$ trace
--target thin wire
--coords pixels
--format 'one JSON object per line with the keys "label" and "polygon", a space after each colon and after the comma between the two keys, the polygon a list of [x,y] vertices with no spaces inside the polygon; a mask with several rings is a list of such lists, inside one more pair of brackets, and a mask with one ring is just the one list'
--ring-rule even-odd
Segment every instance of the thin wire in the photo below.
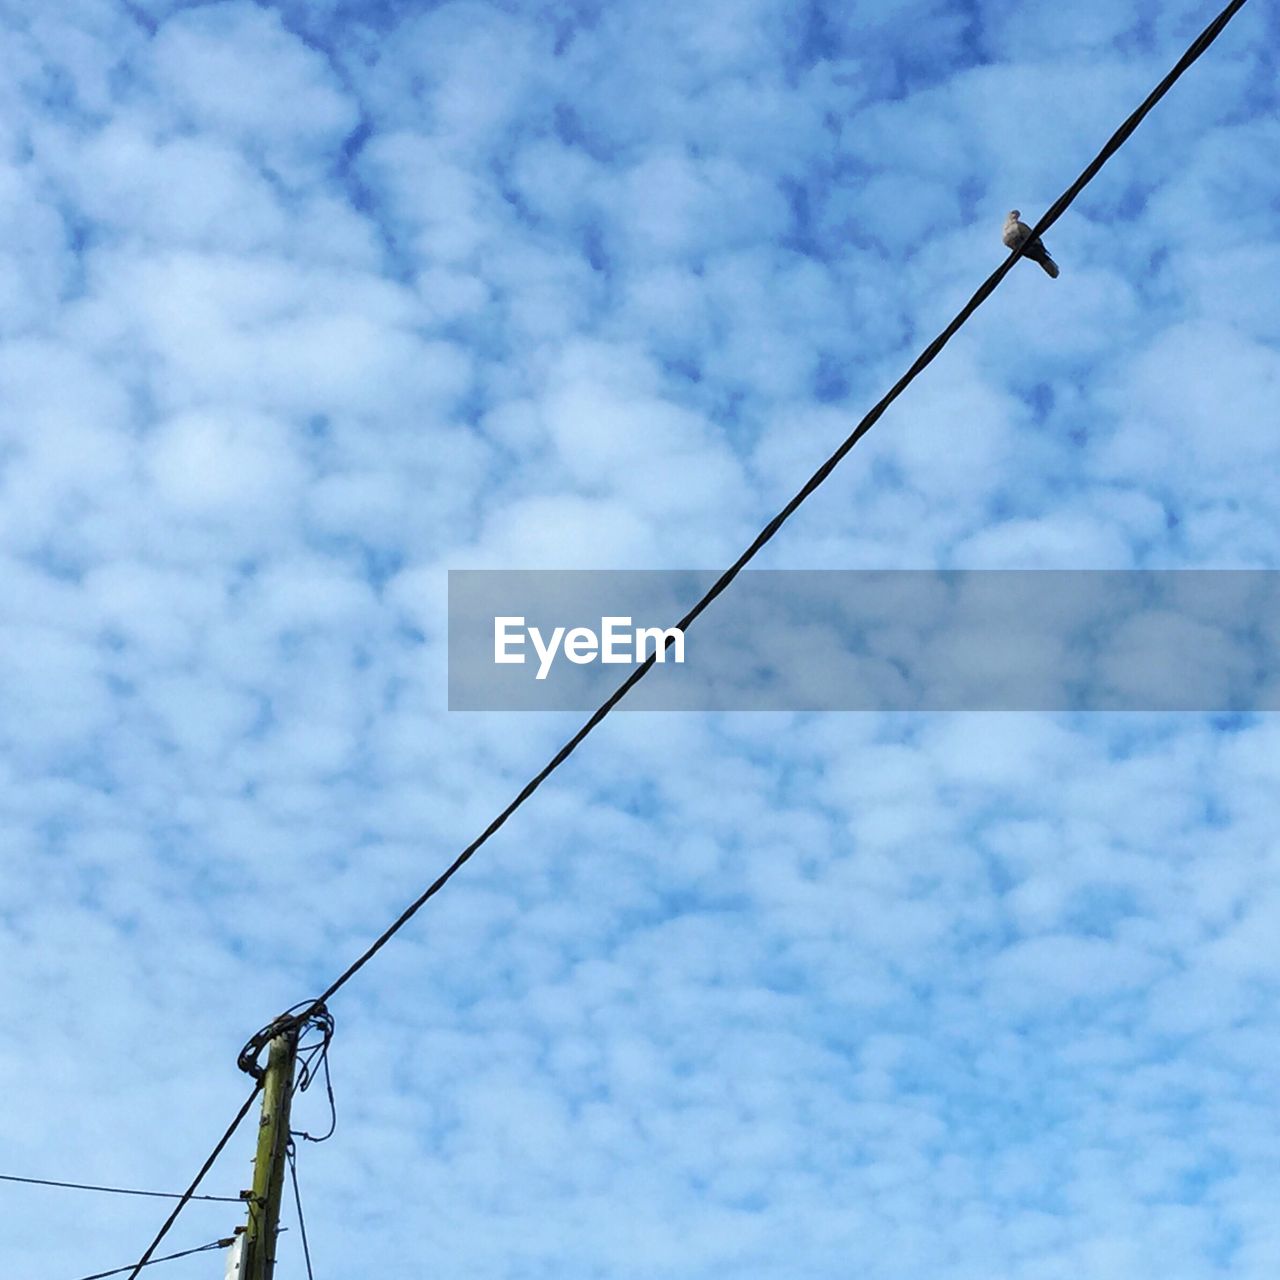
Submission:
{"label": "thin wire", "polygon": [[330,1124],[324,1135],[316,1136],[306,1131],[291,1130],[291,1135],[300,1137],[304,1140],[319,1144],[331,1138],[336,1130],[336,1102],[330,1074],[329,1056],[332,1028],[330,1028],[330,1038],[326,1038],[322,1045],[314,1046],[306,1060],[302,1064],[294,1089],[295,1093],[306,1091],[315,1079],[313,1064],[318,1054],[320,1064],[323,1068],[326,1092],[330,1110]]}
{"label": "thin wire", "polygon": [[308,1280],[314,1280],[308,1242],[299,1189],[296,1167],[296,1148],[291,1135],[286,1148],[286,1153],[289,1164],[302,1243],[307,1272]]}
{"label": "thin wire", "polygon": [[[1209,47],[1247,0],[1232,0],[1192,43],[1175,66],[1117,130],[1081,174],[1051,206],[1020,246],[992,273],[944,330],[929,344],[892,388],[863,418],[838,447],[675,627],[683,632],[718,598],[791,516],[827,478],[913,380],[923,371],[999,284],[1038,236],[1052,226],[1179,78]],[[629,692],[651,670],[657,658],[657,651],[648,655],[497,816],[346,970],[316,999],[316,1006],[326,1002],[343,986],[419,911],[534,793]],[[668,635],[663,649],[675,640]]]}
{"label": "thin wire", "polygon": [[[182,1199],[181,1194],[90,1184],[85,1184],[0,1174],[0,1181],[127,1195],[135,1196],[174,1199]],[[241,1197],[235,1197],[208,1195],[195,1195],[188,1198],[192,1200],[214,1201],[232,1203],[242,1203]]]}
{"label": "thin wire", "polygon": [[[153,1265],[220,1248],[227,1248],[234,1244],[234,1237],[214,1241],[207,1244],[180,1252],[151,1259],[143,1265]],[[117,1275],[130,1270],[129,1265],[111,1270],[97,1273],[89,1276],[81,1277],[80,1280],[101,1280],[105,1277]]]}
{"label": "thin wire", "polygon": [[1146,116],[1182,75],[1213,43],[1247,0],[1232,0],[1196,38],[1171,70],[1142,103],[1115,132],[1099,154],[1085,169],[1072,185],[1053,203],[1014,257],[1020,256],[1036,237],[1056,222],[1083,189],[1131,135]]}
{"label": "thin wire", "polygon": [[[50,1178],[21,1178],[16,1174],[0,1174],[0,1183],[28,1183],[35,1187],[65,1187],[78,1192],[109,1192],[115,1196],[153,1196],[157,1199],[182,1199],[182,1192],[142,1192],[131,1187],[100,1187],[94,1183],[61,1183]],[[187,1199],[208,1199],[226,1204],[237,1204],[242,1203],[240,1196],[188,1196]]]}
{"label": "thin wire", "polygon": [[[336,1130],[336,1106],[329,1065],[329,1053],[335,1030],[335,1019],[321,1001],[300,1001],[250,1037],[238,1055],[237,1065],[258,1081],[265,1077],[259,1060],[264,1049],[274,1037],[291,1028],[296,1032],[297,1073],[293,1086],[293,1094],[307,1091],[316,1078],[317,1064],[323,1067],[325,1084],[330,1110],[330,1126],[323,1135],[315,1136],[305,1131],[291,1131],[294,1135],[316,1143],[326,1141]],[[307,1040],[308,1035],[315,1033],[320,1038]]]}
{"label": "thin wire", "polygon": [[252,1091],[240,1108],[237,1114],[202,1166],[190,1185],[130,1273],[129,1280],[134,1280],[143,1267],[148,1264],[155,1249],[170,1229],[182,1210],[194,1195],[200,1183],[242,1122],[262,1089],[262,1081],[257,1081]]}

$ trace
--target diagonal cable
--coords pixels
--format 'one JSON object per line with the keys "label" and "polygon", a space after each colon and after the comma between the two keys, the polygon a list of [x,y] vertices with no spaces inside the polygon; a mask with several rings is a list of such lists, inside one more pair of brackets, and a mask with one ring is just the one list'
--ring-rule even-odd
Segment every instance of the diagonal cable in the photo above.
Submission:
{"label": "diagonal cable", "polygon": [[247,1114],[262,1088],[262,1082],[258,1081],[233,1120],[217,1143],[188,1188],[184,1193],[148,1247],[130,1272],[128,1280],[134,1280],[143,1267],[149,1264],[153,1253],[172,1226],[183,1209],[195,1194],[200,1184]]}
{"label": "diagonal cable", "polygon": [[[234,1242],[234,1237],[209,1242],[204,1245],[172,1254],[150,1259],[143,1265],[153,1265],[216,1249],[224,1249],[230,1247]],[[106,1277],[118,1275],[130,1270],[130,1265],[102,1272],[79,1278],[81,1280],[102,1280]]]}
{"label": "diagonal cable", "polygon": [[[858,443],[914,379],[936,358],[948,342],[994,291],[1035,238],[1052,226],[1181,76],[1208,49],[1247,0],[1232,0],[1199,35],[1169,72],[1115,132],[1100,151],[1033,228],[1033,233],[989,276],[941,333],[926,347],[892,388],[873,406],[837,448],[676,625],[683,632],[716,600]],[[656,663],[656,650],[637,666],[517,795],[424,891],[318,997],[312,1008],[325,1002],[347,983],[451,878],[485,844],[573,752]]]}

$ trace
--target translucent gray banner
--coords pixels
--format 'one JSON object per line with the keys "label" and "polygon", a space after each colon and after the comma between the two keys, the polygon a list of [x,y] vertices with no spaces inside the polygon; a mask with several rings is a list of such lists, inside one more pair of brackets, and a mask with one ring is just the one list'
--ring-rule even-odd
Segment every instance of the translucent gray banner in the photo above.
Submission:
{"label": "translucent gray banner", "polygon": [[451,710],[593,710],[655,646],[664,644],[663,657],[620,705],[629,710],[1097,710],[1247,712],[1280,707],[1276,654],[1280,635],[1280,571],[745,571],[683,636],[665,635],[716,579],[712,571],[466,571],[449,573],[449,706]]}

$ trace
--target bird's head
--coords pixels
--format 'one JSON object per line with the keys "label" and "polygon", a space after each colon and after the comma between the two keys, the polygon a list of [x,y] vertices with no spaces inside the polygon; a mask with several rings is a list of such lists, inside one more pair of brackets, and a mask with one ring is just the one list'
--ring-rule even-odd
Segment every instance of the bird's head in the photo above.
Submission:
{"label": "bird's head", "polygon": [[1021,215],[1019,210],[1014,209],[1009,212],[1008,216],[1008,220],[1012,221],[1016,221],[1020,219]]}

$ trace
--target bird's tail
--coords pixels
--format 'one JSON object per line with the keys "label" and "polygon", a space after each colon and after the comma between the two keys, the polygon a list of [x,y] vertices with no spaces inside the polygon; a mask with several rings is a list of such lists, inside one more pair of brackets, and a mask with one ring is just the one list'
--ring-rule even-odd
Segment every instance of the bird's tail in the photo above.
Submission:
{"label": "bird's tail", "polygon": [[1059,274],[1059,268],[1052,258],[1045,252],[1043,256],[1036,259],[1048,275],[1052,278],[1058,278]]}

